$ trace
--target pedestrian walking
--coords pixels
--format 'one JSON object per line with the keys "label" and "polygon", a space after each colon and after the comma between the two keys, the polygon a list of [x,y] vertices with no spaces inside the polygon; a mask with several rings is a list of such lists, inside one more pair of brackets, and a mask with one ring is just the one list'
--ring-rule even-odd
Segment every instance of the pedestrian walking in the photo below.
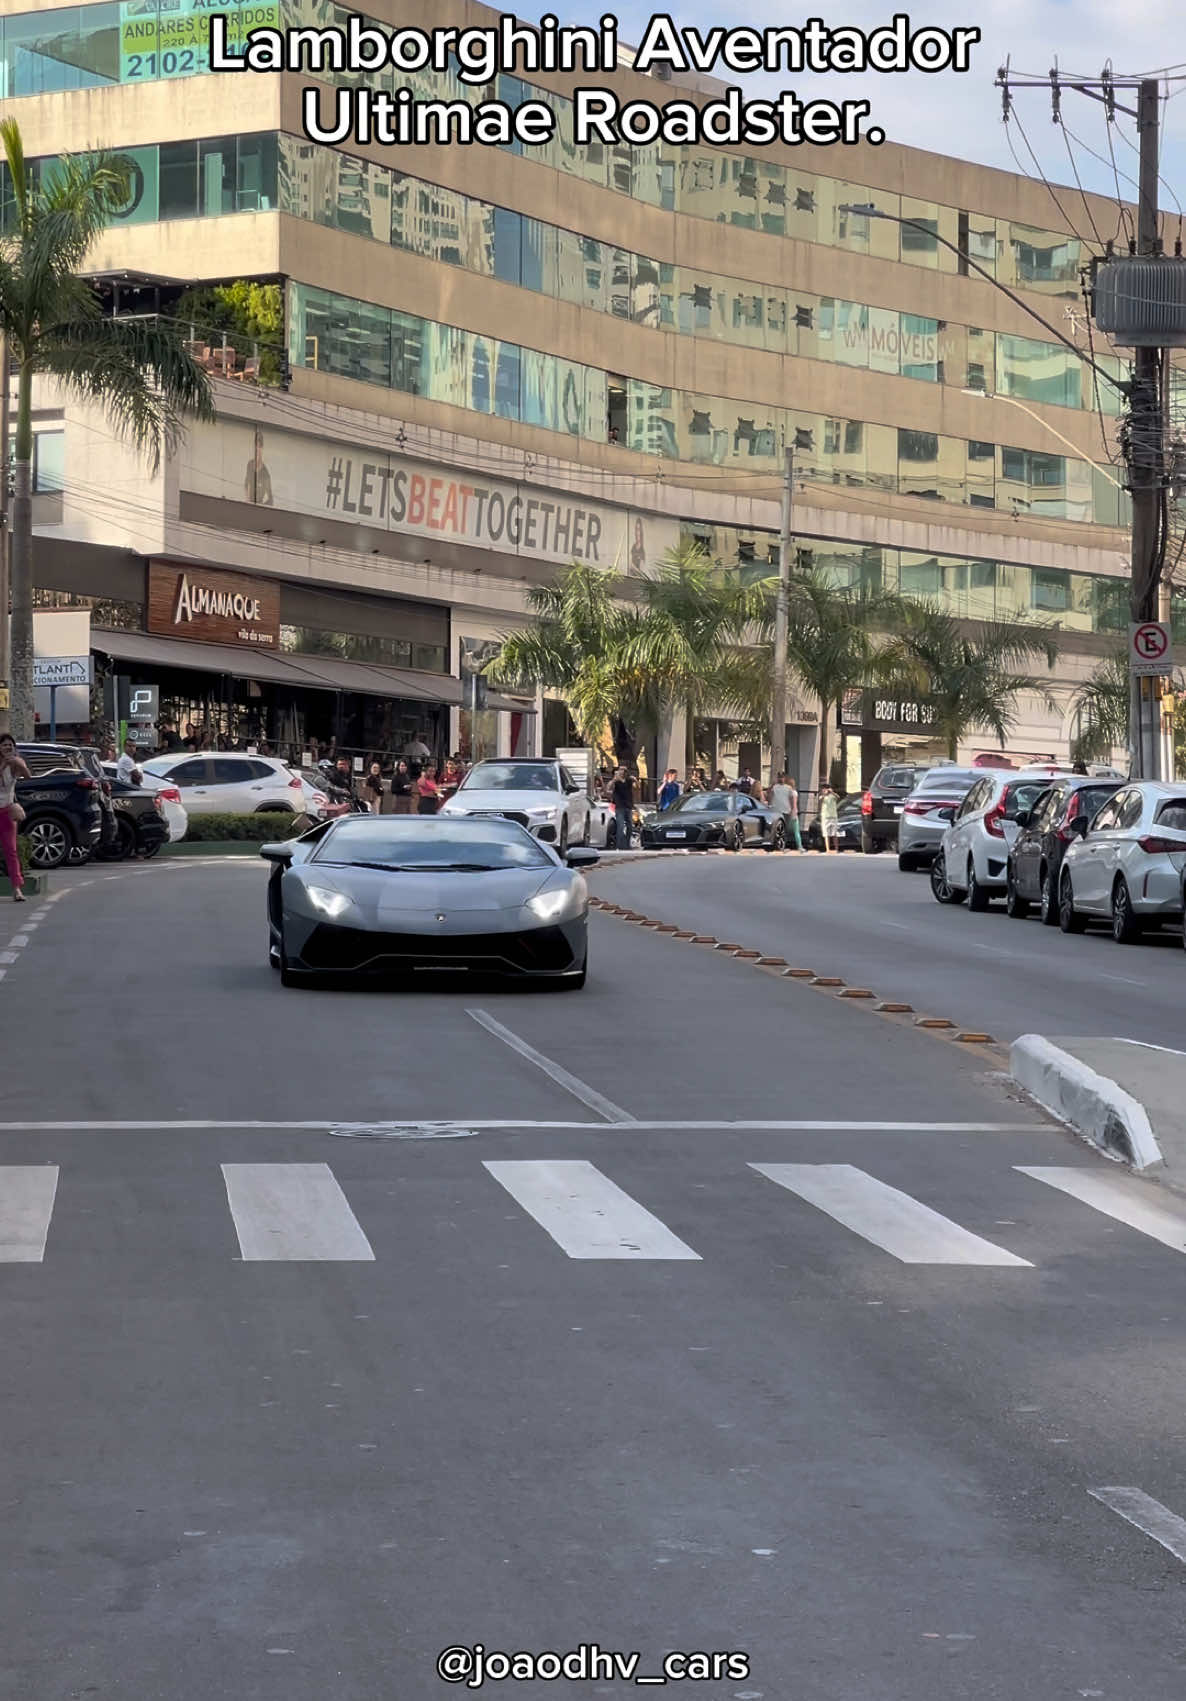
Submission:
{"label": "pedestrian walking", "polygon": [[660,789],[658,796],[658,808],[661,813],[671,808],[681,795],[681,787],[678,780],[677,771],[673,768],[669,768],[665,773],[663,785]]}
{"label": "pedestrian walking", "polygon": [[15,789],[18,780],[31,778],[29,767],[17,753],[15,741],[10,733],[0,734],[0,843],[9,880],[12,887],[14,902],[25,902],[22,888],[24,883],[17,842],[19,826],[25,821],[25,811],[16,800]]}
{"label": "pedestrian walking", "polygon": [[797,854],[804,854],[798,814],[798,794],[792,780],[786,773],[782,773],[770,790],[770,807],[782,816],[787,840],[793,838]]}
{"label": "pedestrian walking", "polygon": [[367,795],[367,799],[372,813],[380,813],[384,790],[381,763],[377,759],[370,764],[368,772],[363,781],[363,788]]}
{"label": "pedestrian walking", "polygon": [[618,767],[611,789],[611,801],[614,809],[615,827],[615,849],[626,850],[630,849],[633,827],[634,795],[634,784],[625,767]]}
{"label": "pedestrian walking", "polygon": [[823,785],[820,790],[819,807],[820,827],[826,853],[838,852],[838,797],[831,785]]}
{"label": "pedestrian walking", "polygon": [[436,815],[440,805],[440,789],[437,782],[437,772],[435,767],[429,766],[422,771],[414,786],[417,802],[417,813],[421,815]]}

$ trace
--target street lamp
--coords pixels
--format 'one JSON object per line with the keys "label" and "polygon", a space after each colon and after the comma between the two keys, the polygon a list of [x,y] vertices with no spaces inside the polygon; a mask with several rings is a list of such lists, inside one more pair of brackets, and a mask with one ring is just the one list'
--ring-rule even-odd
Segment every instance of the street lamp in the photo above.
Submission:
{"label": "street lamp", "polygon": [[[1071,450],[1077,459],[1084,459],[1083,449],[1065,436],[1039,414],[1015,397],[998,392],[994,393],[972,388],[963,388],[962,394],[988,400],[994,400],[1016,407],[1039,425],[1063,445]],[[1126,486],[1092,461],[1093,469],[1116,489],[1126,493]]]}

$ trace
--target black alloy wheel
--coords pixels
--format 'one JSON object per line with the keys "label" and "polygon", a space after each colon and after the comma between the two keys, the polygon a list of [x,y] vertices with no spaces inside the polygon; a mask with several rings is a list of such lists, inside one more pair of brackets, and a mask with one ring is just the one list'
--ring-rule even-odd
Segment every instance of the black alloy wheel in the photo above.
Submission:
{"label": "black alloy wheel", "polygon": [[1059,918],[1059,908],[1052,870],[1044,866],[1041,873],[1039,915],[1043,925],[1051,927],[1057,925]]}
{"label": "black alloy wheel", "polygon": [[1126,944],[1138,942],[1143,931],[1141,922],[1134,912],[1130,892],[1122,875],[1116,881],[1112,897],[1112,937],[1118,943]]}
{"label": "black alloy wheel", "polygon": [[558,844],[558,854],[563,859],[566,854],[568,847],[568,822],[566,816],[562,822],[560,828]]}
{"label": "black alloy wheel", "polygon": [[779,852],[786,850],[786,831],[784,823],[776,820],[771,830],[769,850]]}
{"label": "black alloy wheel", "polygon": [[988,910],[990,899],[990,893],[977,882],[974,858],[969,856],[967,868],[967,884],[966,888],[967,904],[970,911],[981,912]]}
{"label": "black alloy wheel", "polygon": [[1068,934],[1084,933],[1087,925],[1087,918],[1074,909],[1073,890],[1070,875],[1064,871],[1059,890],[1059,925],[1062,932]]}
{"label": "black alloy wheel", "polygon": [[744,845],[744,830],[740,822],[735,822],[728,843],[728,848],[734,852],[740,852]]}
{"label": "black alloy wheel", "polygon": [[951,886],[948,880],[944,854],[939,852],[931,864],[930,873],[930,884],[933,895],[938,902],[945,905],[953,905],[962,902],[963,894]]}
{"label": "black alloy wheel", "polygon": [[1030,908],[1029,901],[1021,897],[1017,889],[1012,862],[1007,865],[1005,909],[1008,916],[1015,919],[1023,919],[1028,916]]}

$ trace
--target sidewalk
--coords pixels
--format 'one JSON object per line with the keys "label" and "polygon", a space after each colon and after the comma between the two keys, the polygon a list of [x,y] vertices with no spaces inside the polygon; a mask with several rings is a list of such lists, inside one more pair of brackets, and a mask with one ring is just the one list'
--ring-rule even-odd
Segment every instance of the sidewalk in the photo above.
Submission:
{"label": "sidewalk", "polygon": [[1011,1046],[1010,1069],[1013,1079],[1046,1108],[1105,1151],[1144,1174],[1186,1193],[1186,1053],[1119,1038],[1072,1038],[1025,1035]]}

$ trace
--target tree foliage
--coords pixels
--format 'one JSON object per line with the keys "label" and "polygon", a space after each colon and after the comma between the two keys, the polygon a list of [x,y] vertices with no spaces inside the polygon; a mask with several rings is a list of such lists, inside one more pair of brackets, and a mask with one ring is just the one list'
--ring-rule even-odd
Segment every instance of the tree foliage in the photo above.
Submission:
{"label": "tree foliage", "polygon": [[1077,689],[1072,700],[1072,706],[1077,715],[1078,727],[1071,746],[1072,759],[1078,761],[1110,761],[1114,746],[1127,746],[1129,733],[1130,677],[1126,651],[1118,649],[1107,656],[1097,665],[1090,678]]}
{"label": "tree foliage", "polygon": [[280,284],[247,280],[237,280],[229,284],[188,289],[179,299],[174,314],[188,338],[190,324],[198,335],[225,335],[240,357],[245,358],[258,348],[260,362],[260,382],[269,385],[280,384],[284,371],[284,309],[283,292]]}

